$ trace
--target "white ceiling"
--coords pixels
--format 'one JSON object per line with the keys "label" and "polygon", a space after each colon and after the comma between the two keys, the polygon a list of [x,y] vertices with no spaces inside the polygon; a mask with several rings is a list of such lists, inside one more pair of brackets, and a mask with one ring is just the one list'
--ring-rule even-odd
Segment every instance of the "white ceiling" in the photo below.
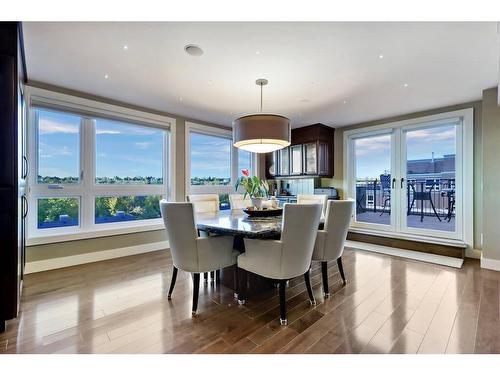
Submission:
{"label": "white ceiling", "polygon": [[[267,78],[270,84],[264,88],[264,111],[277,113],[290,117],[293,127],[319,122],[337,127],[375,119],[479,99],[483,89],[498,85],[498,37],[496,23],[180,23],[167,22],[161,23],[79,23],[25,22],[24,27],[25,48],[29,80],[39,81],[218,124],[229,126],[235,117],[259,110],[259,89],[253,82],[258,78]],[[201,57],[187,55],[182,48],[190,43],[198,45],[205,51]]]}

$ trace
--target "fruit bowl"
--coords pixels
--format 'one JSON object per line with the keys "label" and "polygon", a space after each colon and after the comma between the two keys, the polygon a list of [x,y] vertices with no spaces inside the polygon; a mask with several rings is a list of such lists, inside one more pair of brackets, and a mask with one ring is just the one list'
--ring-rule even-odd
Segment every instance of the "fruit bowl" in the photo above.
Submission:
{"label": "fruit bowl", "polygon": [[278,216],[282,215],[283,208],[273,208],[258,210],[251,208],[246,208],[242,210],[249,216],[252,217],[267,217]]}

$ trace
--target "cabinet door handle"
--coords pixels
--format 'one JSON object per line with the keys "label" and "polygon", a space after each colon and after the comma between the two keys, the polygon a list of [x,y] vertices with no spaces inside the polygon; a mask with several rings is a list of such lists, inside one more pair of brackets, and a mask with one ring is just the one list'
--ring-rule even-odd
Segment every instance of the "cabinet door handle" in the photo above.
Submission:
{"label": "cabinet door handle", "polygon": [[27,218],[29,206],[28,204],[28,200],[26,196],[27,195],[23,195],[22,197],[23,201],[23,206],[25,206],[25,209],[23,211],[23,219]]}
{"label": "cabinet door handle", "polygon": [[405,179],[403,178],[401,178],[400,184],[400,188],[403,189],[403,184]]}
{"label": "cabinet door handle", "polygon": [[392,189],[396,188],[395,187],[396,178],[393,178],[392,181]]}
{"label": "cabinet door handle", "polygon": [[29,164],[28,166],[28,161],[27,157],[23,155],[23,159],[24,167],[23,174],[22,178],[25,179],[26,179],[28,174],[28,170]]}

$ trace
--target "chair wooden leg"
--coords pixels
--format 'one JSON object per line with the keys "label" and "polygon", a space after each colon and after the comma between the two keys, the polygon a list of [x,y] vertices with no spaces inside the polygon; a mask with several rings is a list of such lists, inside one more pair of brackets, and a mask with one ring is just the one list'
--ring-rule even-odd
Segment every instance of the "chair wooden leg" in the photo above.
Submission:
{"label": "chair wooden leg", "polygon": [[280,324],[283,325],[287,325],[286,310],[286,291],[285,293],[286,287],[286,280],[280,280],[279,283],[279,287],[280,307]]}
{"label": "chair wooden leg", "polygon": [[304,278],[305,282],[309,297],[310,303],[311,305],[315,306],[316,304],[316,300],[315,300],[311,284],[310,279],[310,274],[309,270],[304,274]]}
{"label": "chair wooden leg", "polygon": [[219,283],[220,281],[220,270],[216,270],[215,275],[215,279],[216,283]]}
{"label": "chair wooden leg", "polygon": [[211,271],[210,274],[211,283],[212,282],[216,281],[215,280],[215,271]]}
{"label": "chair wooden leg", "polygon": [[173,266],[173,270],[172,275],[170,286],[167,297],[170,300],[176,281],[178,270],[175,266]]}
{"label": "chair wooden leg", "polygon": [[199,295],[200,277],[200,273],[194,273],[193,276],[193,298],[192,311],[192,315],[195,316],[197,315],[198,299]]}
{"label": "chair wooden leg", "polygon": [[323,289],[324,296],[325,298],[329,298],[330,296],[328,284],[328,265],[326,261],[322,261],[324,262],[321,262],[322,275]]}
{"label": "chair wooden leg", "polygon": [[247,290],[247,271],[241,268],[238,268],[238,280],[239,284],[238,293],[238,303],[241,305],[245,304],[246,300]]}
{"label": "chair wooden leg", "polygon": [[346,280],[344,271],[343,266],[342,259],[341,257],[337,259],[337,262],[339,270],[342,280],[343,285],[345,286],[346,284]]}
{"label": "chair wooden leg", "polygon": [[208,281],[208,272],[205,272],[204,275],[204,282],[207,283]]}

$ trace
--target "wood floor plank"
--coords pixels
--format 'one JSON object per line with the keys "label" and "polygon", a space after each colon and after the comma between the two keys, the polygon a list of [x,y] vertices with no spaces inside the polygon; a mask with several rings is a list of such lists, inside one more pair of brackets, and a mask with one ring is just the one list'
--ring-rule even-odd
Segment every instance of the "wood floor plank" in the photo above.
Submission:
{"label": "wood floor plank", "polygon": [[311,267],[311,281],[318,306],[310,306],[303,278],[291,280],[286,292],[288,327],[279,326],[279,299],[277,290],[268,290],[248,300],[246,305],[240,307],[234,299],[232,290],[216,283],[200,283],[199,316],[191,317],[192,280],[190,274],[180,271],[172,300],[165,299],[172,271],[172,261],[168,251],[161,251],[39,273],[26,276],[19,318],[8,322],[6,331],[0,335],[0,353],[313,353],[500,353],[500,272],[481,269],[478,261],[467,259],[462,269],[455,269],[346,248],[343,258],[348,281],[346,287],[341,284],[336,262],[328,262],[330,298],[324,300],[320,265],[316,261]]}

